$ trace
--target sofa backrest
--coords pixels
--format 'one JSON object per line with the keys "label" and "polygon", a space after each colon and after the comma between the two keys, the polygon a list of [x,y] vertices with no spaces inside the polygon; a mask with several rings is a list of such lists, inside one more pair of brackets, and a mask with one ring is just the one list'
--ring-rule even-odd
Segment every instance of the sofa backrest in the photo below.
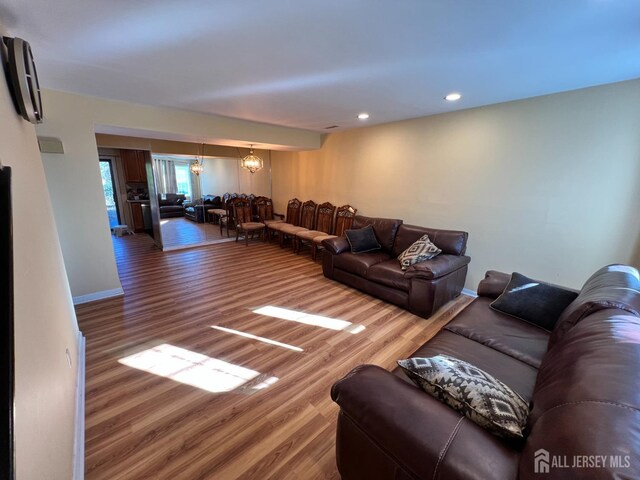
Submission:
{"label": "sofa backrest", "polygon": [[640,317],[640,275],[637,269],[626,265],[615,264],[604,267],[595,272],[585,283],[578,296],[565,310],[559,318],[553,331],[549,344],[550,350],[572,328],[585,317],[599,310],[610,308],[615,308],[627,311]]}
{"label": "sofa backrest", "polygon": [[468,236],[468,232],[449,230],[442,230],[423,227],[405,224],[402,224],[398,229],[392,252],[392,256],[398,256],[422,236],[427,234],[432,243],[442,250],[442,253],[454,255],[462,255],[465,253]]}
{"label": "sofa backrest", "polygon": [[398,229],[403,222],[401,219],[393,219],[369,217],[360,215],[356,215],[352,225],[352,229],[359,229],[371,225],[378,241],[384,250],[388,252],[392,251],[395,239]]}
{"label": "sofa backrest", "polygon": [[[160,206],[172,206],[179,205],[178,200],[181,200],[182,203],[186,200],[186,196],[183,194],[169,193],[164,194],[158,194],[158,200]],[[165,197],[163,200],[163,196]]]}
{"label": "sofa backrest", "polygon": [[640,478],[640,441],[640,393],[640,318],[623,310],[608,307],[588,315],[566,332],[546,354],[539,369],[532,401],[532,410],[528,419],[528,434],[520,462],[520,479],[535,479],[534,463],[543,450],[542,455],[562,456],[571,464],[576,456],[607,456],[606,465],[592,470],[551,468],[549,478]]}

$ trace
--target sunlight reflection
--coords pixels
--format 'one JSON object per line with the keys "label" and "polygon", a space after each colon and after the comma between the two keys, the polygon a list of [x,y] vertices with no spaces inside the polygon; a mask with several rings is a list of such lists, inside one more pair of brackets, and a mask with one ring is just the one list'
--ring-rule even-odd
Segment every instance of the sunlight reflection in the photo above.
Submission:
{"label": "sunlight reflection", "polygon": [[262,382],[252,387],[255,390],[259,390],[267,388],[275,383],[279,380],[278,377],[269,377]]}
{"label": "sunlight reflection", "polygon": [[536,283],[531,282],[521,286],[514,288],[510,290],[510,293],[519,291],[537,286],[540,284],[536,282]]}
{"label": "sunlight reflection", "polygon": [[607,268],[608,271],[611,271],[625,273],[633,276],[635,279],[640,280],[640,277],[639,273],[637,269],[633,267],[625,265],[621,265],[615,264],[617,265],[609,265]]}
{"label": "sunlight reflection", "polygon": [[259,314],[296,322],[309,325],[317,326],[329,329],[348,332],[354,334],[362,332],[366,328],[362,325],[356,324],[356,325],[344,320],[310,314],[280,307],[270,306],[266,306],[253,310],[253,312]]}
{"label": "sunlight reflection", "polygon": [[118,360],[121,364],[160,376],[214,393],[231,391],[260,375],[259,372],[236,365],[169,344],[162,344]]}
{"label": "sunlight reflection", "polygon": [[260,341],[261,342],[285,348],[299,352],[303,352],[302,348],[283,343],[273,340],[248,333],[235,330],[219,326],[211,326],[211,328],[221,331]]}
{"label": "sunlight reflection", "polygon": [[160,225],[163,225],[169,222],[169,220],[161,220],[160,223]]}

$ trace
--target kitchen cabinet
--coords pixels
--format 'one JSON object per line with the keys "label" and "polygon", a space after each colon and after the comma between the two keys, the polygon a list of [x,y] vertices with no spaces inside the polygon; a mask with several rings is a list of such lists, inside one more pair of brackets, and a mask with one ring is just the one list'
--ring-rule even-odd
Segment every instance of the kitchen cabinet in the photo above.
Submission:
{"label": "kitchen cabinet", "polygon": [[129,202],[129,206],[130,205],[133,224],[133,228],[134,232],[138,233],[139,232],[143,232],[145,228],[144,221],[142,206],[142,202]]}
{"label": "kitchen cabinet", "polygon": [[146,165],[145,152],[141,150],[121,150],[121,158],[125,175],[125,183],[147,183]]}

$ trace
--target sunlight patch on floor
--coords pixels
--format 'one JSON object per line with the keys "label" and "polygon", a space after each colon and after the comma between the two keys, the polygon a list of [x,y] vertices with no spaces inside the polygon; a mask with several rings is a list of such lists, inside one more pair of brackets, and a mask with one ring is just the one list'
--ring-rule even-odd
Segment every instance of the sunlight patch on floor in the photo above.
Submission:
{"label": "sunlight patch on floor", "polygon": [[307,313],[280,307],[270,306],[266,306],[253,310],[253,312],[259,314],[309,325],[317,326],[338,331],[346,331],[353,334],[359,333],[366,329],[364,326],[359,324],[354,324],[345,320],[338,319],[317,315]]}
{"label": "sunlight patch on floor", "polygon": [[[163,377],[213,393],[228,392],[233,390],[258,377],[260,372],[246,368],[179,347],[168,344],[162,344],[118,360],[123,365]],[[271,384],[276,382],[271,380]],[[260,387],[265,388],[270,385]],[[266,381],[253,388],[265,383]]]}
{"label": "sunlight patch on floor", "polygon": [[231,329],[225,327],[217,326],[211,326],[211,328],[228,333],[238,335],[247,338],[255,340],[268,344],[288,349],[299,352],[303,352],[302,348],[291,345],[273,340],[268,338],[258,336],[248,333]]}

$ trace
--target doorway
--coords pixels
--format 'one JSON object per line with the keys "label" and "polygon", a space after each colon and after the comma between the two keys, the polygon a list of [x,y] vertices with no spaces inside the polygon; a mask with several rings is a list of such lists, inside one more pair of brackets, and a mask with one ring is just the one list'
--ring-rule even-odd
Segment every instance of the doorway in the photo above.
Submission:
{"label": "doorway", "polygon": [[122,223],[120,217],[117,195],[116,196],[115,177],[112,161],[109,159],[100,159],[99,162],[105,201],[109,220],[109,226],[113,227]]}

